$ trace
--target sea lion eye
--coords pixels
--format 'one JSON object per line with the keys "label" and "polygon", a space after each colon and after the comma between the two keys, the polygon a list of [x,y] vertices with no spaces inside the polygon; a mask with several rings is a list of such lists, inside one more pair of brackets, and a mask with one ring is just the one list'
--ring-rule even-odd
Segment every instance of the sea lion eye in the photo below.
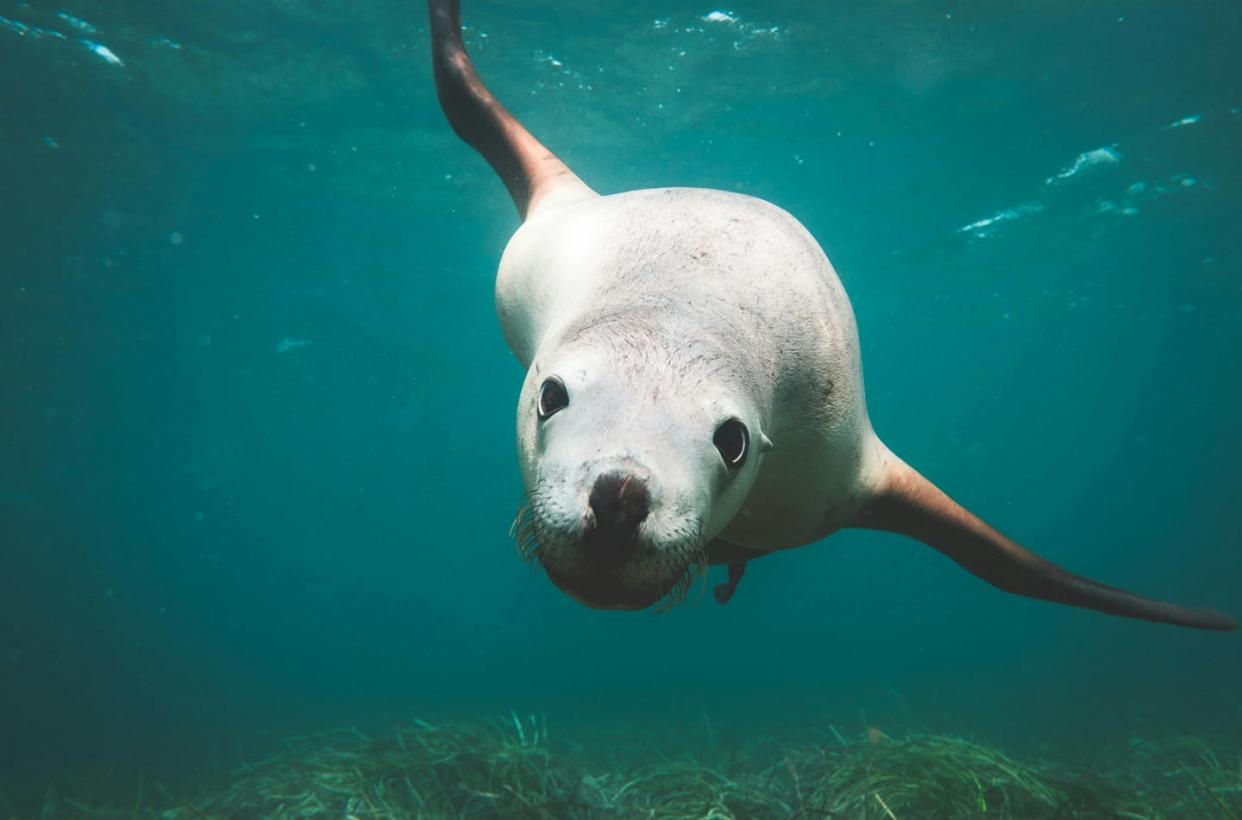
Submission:
{"label": "sea lion eye", "polygon": [[745,462],[748,453],[749,435],[746,426],[740,421],[736,419],[729,419],[719,426],[714,435],[713,442],[728,468],[732,470],[739,469]]}
{"label": "sea lion eye", "polygon": [[543,384],[540,389],[537,408],[538,416],[541,420],[545,420],[566,407],[570,401],[565,386],[559,378],[550,377]]}

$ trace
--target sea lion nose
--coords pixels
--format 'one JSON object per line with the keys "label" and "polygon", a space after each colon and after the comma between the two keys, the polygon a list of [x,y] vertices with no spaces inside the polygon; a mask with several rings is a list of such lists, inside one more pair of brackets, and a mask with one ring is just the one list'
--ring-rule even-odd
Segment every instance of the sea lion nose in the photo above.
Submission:
{"label": "sea lion nose", "polygon": [[631,474],[619,472],[608,472],[597,477],[589,496],[589,505],[594,515],[594,523],[588,534],[591,539],[612,551],[621,550],[628,552],[632,547],[639,526],[647,517],[650,511],[651,497],[645,481]]}

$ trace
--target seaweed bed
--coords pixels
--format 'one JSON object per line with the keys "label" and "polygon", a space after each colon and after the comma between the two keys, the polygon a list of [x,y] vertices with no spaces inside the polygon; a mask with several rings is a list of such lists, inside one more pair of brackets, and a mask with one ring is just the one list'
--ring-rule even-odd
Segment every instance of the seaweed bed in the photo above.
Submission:
{"label": "seaweed bed", "polygon": [[543,720],[512,715],[506,720],[445,725],[417,721],[373,738],[351,731],[299,738],[278,756],[245,766],[215,784],[185,789],[185,795],[140,778],[123,801],[83,782],[64,782],[48,789],[35,816],[78,818],[323,818],[490,817],[569,818],[863,818],[881,820],[920,818],[1242,818],[1242,746],[1234,738],[1211,744],[1197,738],[1133,739],[1077,766],[1011,757],[995,748],[960,737],[923,734],[890,736],[872,728],[849,738],[832,726],[735,748],[712,742],[696,755],[664,756],[649,738],[550,741]]}

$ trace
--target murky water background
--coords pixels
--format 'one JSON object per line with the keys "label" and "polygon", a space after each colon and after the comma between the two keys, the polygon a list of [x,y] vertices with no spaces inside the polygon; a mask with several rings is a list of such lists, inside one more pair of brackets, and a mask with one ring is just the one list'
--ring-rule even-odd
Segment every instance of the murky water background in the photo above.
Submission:
{"label": "murky water background", "polygon": [[[170,4],[2,2],[0,27],[0,778],[9,794],[29,795],[66,770],[117,764],[165,774],[223,767],[264,753],[289,734],[399,720],[542,712],[552,732],[644,725],[755,734],[812,724],[950,731],[1026,748],[1148,731],[1238,732],[1242,647],[1237,636],[1197,634],[1002,596],[921,545],[879,533],[854,533],[754,564],[728,608],[706,596],[666,615],[596,613],[575,605],[517,559],[506,532],[520,496],[512,416],[522,374],[503,344],[490,302],[495,263],[517,217],[490,169],[450,133],[434,100],[421,3],[291,0]],[[1008,534],[1073,570],[1150,595],[1242,613],[1241,440],[1242,262],[1242,6],[1225,2],[697,4],[466,3],[467,43],[496,94],[598,191],[676,184],[733,189],[773,200],[806,223],[840,270],[858,313],[872,418],[885,441],[962,502]]]}

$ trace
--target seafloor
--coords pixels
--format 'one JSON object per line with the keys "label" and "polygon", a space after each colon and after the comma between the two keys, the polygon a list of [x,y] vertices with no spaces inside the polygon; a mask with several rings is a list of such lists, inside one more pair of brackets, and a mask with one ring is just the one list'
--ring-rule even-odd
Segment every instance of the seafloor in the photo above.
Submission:
{"label": "seafloor", "polygon": [[0,793],[0,807],[10,817],[73,818],[334,818],[343,819],[428,817],[599,818],[852,818],[884,820],[919,818],[1242,818],[1242,744],[1237,737],[1132,737],[1063,759],[1047,754],[1015,757],[991,745],[945,734],[887,734],[875,728],[846,730],[831,726],[740,744],[714,737],[709,727],[692,751],[675,737],[654,737],[635,731],[609,737],[551,736],[540,717],[511,715],[503,720],[437,725],[417,720],[372,737],[353,730],[297,738],[283,752],[209,781],[174,785],[116,772],[66,779],[49,787],[37,804],[25,810]]}

